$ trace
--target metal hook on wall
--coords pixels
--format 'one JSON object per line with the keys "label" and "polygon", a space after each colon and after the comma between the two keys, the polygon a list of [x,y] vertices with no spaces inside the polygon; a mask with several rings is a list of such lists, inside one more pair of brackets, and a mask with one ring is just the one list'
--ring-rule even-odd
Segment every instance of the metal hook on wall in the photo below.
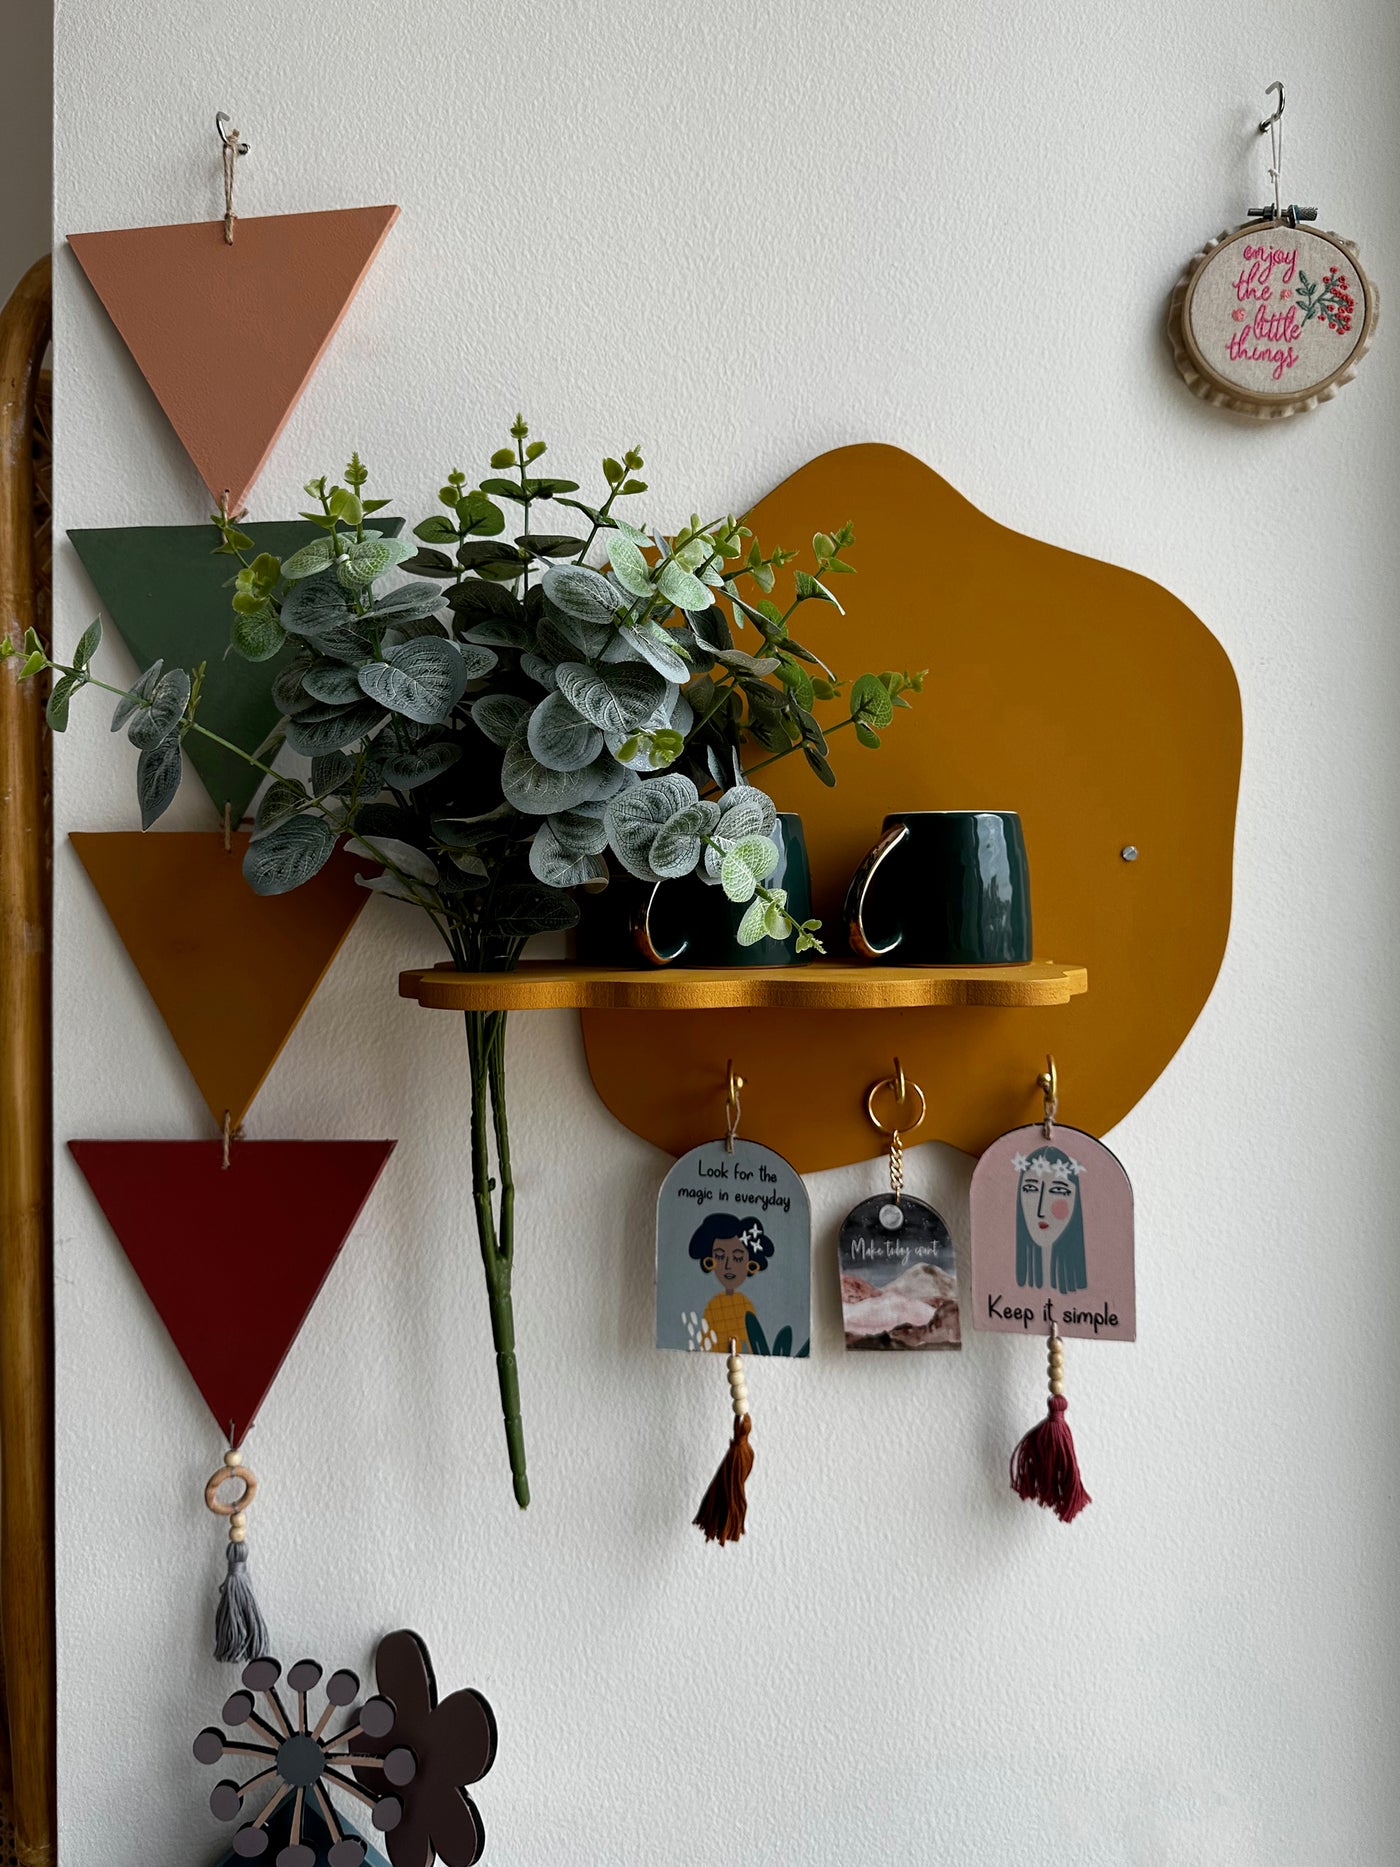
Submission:
{"label": "metal hook on wall", "polygon": [[1281,186],[1282,118],[1286,102],[1283,82],[1275,80],[1266,87],[1266,95],[1276,94],[1278,100],[1275,109],[1258,123],[1258,134],[1269,133],[1271,141],[1271,165],[1268,172],[1273,185],[1273,205],[1250,210],[1250,218],[1279,220],[1287,219],[1290,225],[1296,228],[1300,221],[1317,219],[1317,209],[1291,205],[1285,210],[1281,204]]}
{"label": "metal hook on wall", "polygon": [[736,1072],[731,1058],[727,1065],[726,1126],[725,1149],[732,1154],[741,1112],[739,1093],[745,1086],[746,1079]]}

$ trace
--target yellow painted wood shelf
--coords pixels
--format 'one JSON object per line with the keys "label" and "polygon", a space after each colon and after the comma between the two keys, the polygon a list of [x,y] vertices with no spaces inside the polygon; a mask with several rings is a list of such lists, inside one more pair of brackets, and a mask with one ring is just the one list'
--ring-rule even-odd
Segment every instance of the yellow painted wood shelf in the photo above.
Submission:
{"label": "yellow painted wood shelf", "polygon": [[1087,968],[1042,959],[1023,965],[983,967],[903,967],[827,959],[790,967],[617,969],[528,961],[509,973],[465,973],[446,966],[401,972],[398,991],[426,1008],[466,1011],[565,1009],[659,1011],[754,1009],[864,1011],[946,1006],[1018,1008],[1060,1006],[1088,990]]}

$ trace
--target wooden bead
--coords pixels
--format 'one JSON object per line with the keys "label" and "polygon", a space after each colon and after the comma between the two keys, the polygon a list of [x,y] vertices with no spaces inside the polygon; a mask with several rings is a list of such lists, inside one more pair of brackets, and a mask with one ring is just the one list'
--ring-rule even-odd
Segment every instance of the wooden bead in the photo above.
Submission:
{"label": "wooden bead", "polygon": [[1053,1397],[1064,1397],[1065,1393],[1065,1388],[1063,1382],[1058,1380],[1052,1380],[1050,1384],[1050,1392]]}
{"label": "wooden bead", "polygon": [[246,1511],[239,1510],[234,1512],[229,1521],[232,1528],[238,1530],[246,1529],[247,1516]]}
{"label": "wooden bead", "polygon": [[240,1544],[246,1540],[246,1530],[238,1528],[230,1528],[229,1537],[230,1542]]}
{"label": "wooden bead", "polygon": [[240,1449],[233,1448],[225,1452],[224,1463],[228,1466],[235,1469],[243,1463],[243,1455]]}

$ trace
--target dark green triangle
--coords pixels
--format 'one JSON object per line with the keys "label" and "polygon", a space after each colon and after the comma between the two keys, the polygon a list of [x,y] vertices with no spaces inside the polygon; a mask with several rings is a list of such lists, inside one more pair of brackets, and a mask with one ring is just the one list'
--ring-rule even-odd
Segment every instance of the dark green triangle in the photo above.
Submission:
{"label": "dark green triangle", "polygon": [[[158,659],[189,669],[203,660],[207,665],[198,718],[210,730],[252,753],[265,738],[280,717],[269,688],[282,658],[253,665],[229,649],[232,613],[230,582],[239,567],[234,559],[212,554],[218,536],[211,525],[192,526],[77,529],[67,532],[104,607],[141,670]],[[199,734],[188,734],[183,746],[221,816],[226,801],[237,824],[261,781],[261,774]],[[305,521],[240,524],[256,548],[284,559],[319,534]],[[404,520],[376,516],[373,528],[397,537]]]}

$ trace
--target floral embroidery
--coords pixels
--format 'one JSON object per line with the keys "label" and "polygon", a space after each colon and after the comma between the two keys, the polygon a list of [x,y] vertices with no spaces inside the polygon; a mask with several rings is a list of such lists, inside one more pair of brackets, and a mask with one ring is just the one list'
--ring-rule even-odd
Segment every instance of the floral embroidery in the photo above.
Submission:
{"label": "floral embroidery", "polygon": [[1343,334],[1351,329],[1356,304],[1347,277],[1335,263],[1320,281],[1313,281],[1300,269],[1297,302],[1302,311],[1304,325],[1317,315],[1336,333]]}

